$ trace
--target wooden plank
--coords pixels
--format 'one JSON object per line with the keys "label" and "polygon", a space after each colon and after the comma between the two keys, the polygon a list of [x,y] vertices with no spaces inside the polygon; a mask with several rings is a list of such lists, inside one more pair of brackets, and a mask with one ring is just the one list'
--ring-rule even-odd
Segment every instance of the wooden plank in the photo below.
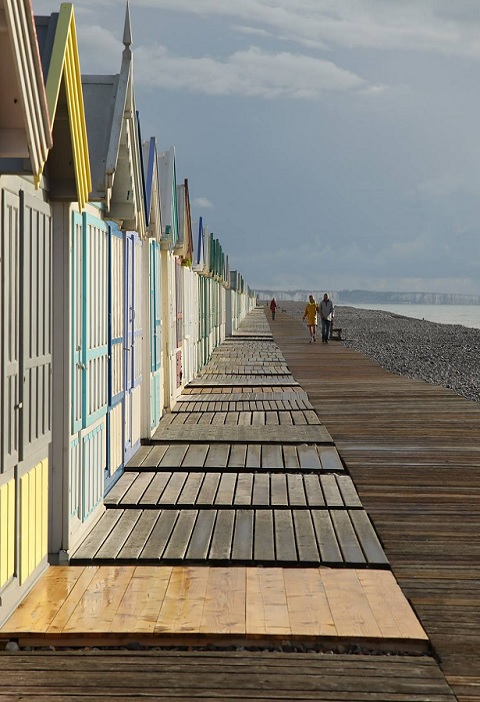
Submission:
{"label": "wooden plank", "polygon": [[229,463],[230,445],[226,443],[224,444],[215,444],[210,446],[205,462],[204,466],[207,471],[212,469],[219,470],[225,469],[228,464]]}
{"label": "wooden plank", "polygon": [[312,510],[311,513],[317,541],[322,563],[326,565],[337,565],[344,562],[342,554],[339,547],[336,535],[329,512],[321,510]]}
{"label": "wooden plank", "polygon": [[168,482],[172,476],[172,472],[162,472],[160,473],[155,473],[153,478],[139,502],[139,506],[150,505],[157,505]]}
{"label": "wooden plank", "polygon": [[[168,566],[161,567],[141,566],[133,568],[133,575],[128,585],[121,602],[115,614],[110,627],[110,632],[129,634],[133,632],[153,634],[155,626],[169,582],[172,568]],[[154,591],[155,596],[151,597]]]}
{"label": "wooden plank", "polygon": [[366,563],[366,560],[347,512],[339,510],[331,510],[330,514],[340,548],[346,563],[354,566]]}
{"label": "wooden plank", "polygon": [[344,502],[336,481],[336,476],[333,474],[320,475],[320,480],[326,503],[329,508],[342,507],[344,506]]}
{"label": "wooden plank", "polygon": [[282,450],[284,460],[284,464],[285,470],[297,470],[300,466],[297,448],[299,448],[295,446],[283,445]]}
{"label": "wooden plank", "polygon": [[209,444],[195,444],[190,446],[189,446],[185,454],[182,464],[182,468],[186,470],[193,468],[202,468],[204,465],[205,459],[209,449]]}
{"label": "wooden plank", "polygon": [[179,515],[179,511],[175,510],[161,510],[158,519],[145,545],[141,555],[141,560],[157,560],[161,559],[166,546],[169,540],[177,519]]}
{"label": "wooden plank", "polygon": [[200,510],[194,527],[189,545],[186,554],[186,559],[201,560],[205,560],[208,554],[217,514],[216,510]]}
{"label": "wooden plank", "polygon": [[146,466],[151,467],[155,467],[159,465],[169,447],[166,445],[156,445],[151,447],[150,451],[145,459],[141,464],[142,468]]}
{"label": "wooden plank", "polygon": [[203,482],[205,475],[204,473],[190,473],[178,498],[177,504],[186,505],[194,505]]}
{"label": "wooden plank", "polygon": [[292,515],[291,510],[274,510],[275,541],[277,562],[297,562],[297,555]]}
{"label": "wooden plank", "polygon": [[286,476],[285,474],[270,474],[271,488],[271,503],[272,507],[279,506],[288,506],[288,498]]}
{"label": "wooden plank", "polygon": [[289,473],[287,476],[287,485],[288,489],[289,505],[293,507],[300,506],[307,506],[305,491],[303,481],[303,476],[300,474],[293,474]]}
{"label": "wooden plank", "polygon": [[157,466],[163,470],[167,469],[178,469],[182,464],[183,459],[187,450],[189,444],[177,444],[173,445],[169,445],[166,451]]}
{"label": "wooden plank", "polygon": [[318,447],[318,452],[320,456],[321,464],[323,470],[328,471],[334,471],[343,472],[344,468],[339,455],[337,449],[333,447]]}
{"label": "wooden plank", "polygon": [[361,501],[350,476],[344,475],[337,475],[336,479],[345,504],[349,507],[362,507]]}
{"label": "wooden plank", "polygon": [[228,462],[228,468],[233,469],[242,469],[246,467],[247,444],[235,444],[230,447],[230,452]]}
{"label": "wooden plank", "polygon": [[150,454],[152,450],[152,446],[140,446],[139,448],[127,464],[126,469],[136,468],[142,465],[146,460],[150,458]]}
{"label": "wooden plank", "polygon": [[283,458],[281,445],[276,444],[262,444],[262,451],[261,456],[262,464],[262,468],[266,470],[283,470]]}
{"label": "wooden plank", "polygon": [[289,615],[282,568],[257,569],[249,568],[247,572],[246,587],[246,629],[253,634],[259,635],[272,634],[278,636],[291,636],[291,631]]}
{"label": "wooden plank", "polygon": [[[63,621],[67,621],[71,613],[82,596],[86,588],[96,574],[99,566],[88,566],[60,571],[56,568],[49,568],[42,577],[33,587],[27,598],[23,600],[10,617],[7,623],[9,633],[14,635],[20,632],[28,631],[42,633],[47,631],[51,622],[56,620],[60,616]],[[67,599],[72,595],[74,603],[73,609],[70,605],[68,616],[65,615],[64,606]]]}
{"label": "wooden plank", "polygon": [[159,506],[166,505],[175,505],[187,479],[189,473],[181,472],[172,473],[170,478],[162,494],[159,498],[158,503]]}
{"label": "wooden plank", "polygon": [[314,529],[312,522],[311,514],[309,510],[292,510],[295,533],[296,543],[298,554],[298,560],[302,563],[320,563],[320,557],[316,541]]}
{"label": "wooden plank", "polygon": [[350,510],[348,513],[360,543],[367,562],[371,565],[388,565],[388,560],[381,545],[372,525],[367,513],[362,510]]}
{"label": "wooden plank", "polygon": [[329,606],[332,613],[337,631],[339,636],[356,637],[381,637],[381,633],[358,577],[357,572],[353,569],[322,569],[322,578]]}
{"label": "wooden plank", "polygon": [[254,470],[261,468],[261,446],[258,444],[248,444],[246,457],[245,464],[245,468]]}
{"label": "wooden plank", "polygon": [[104,542],[115,526],[123,514],[123,510],[113,509],[106,511],[81,544],[74,552],[72,558],[75,561],[81,561],[91,559]]}
{"label": "wooden plank", "polygon": [[223,473],[221,476],[220,481],[215,499],[215,506],[225,506],[233,504],[237,481],[237,473]]}
{"label": "wooden plank", "polygon": [[123,497],[122,502],[124,504],[136,505],[137,504],[148,487],[153,477],[152,473],[143,471],[137,474],[137,477]]}
{"label": "wooden plank", "polygon": [[116,557],[120,560],[123,559],[138,559],[155,525],[159,515],[157,510],[143,510],[133,529]]}
{"label": "wooden plank", "polygon": [[214,504],[217,491],[221,476],[220,473],[206,473],[203,483],[198,495],[196,502],[197,506],[210,506]]}
{"label": "wooden plank", "polygon": [[246,629],[245,614],[246,580],[245,569],[240,567],[210,568],[207,587],[204,599],[204,606],[200,628],[200,632],[212,634],[245,634]]}
{"label": "wooden plank", "polygon": [[115,528],[112,528],[109,534],[98,549],[94,555],[96,559],[104,560],[115,559],[134,528],[142,513],[140,509],[131,509],[127,510],[121,510],[121,514],[119,519],[115,524]]}
{"label": "wooden plank", "polygon": [[232,548],[232,559],[243,561],[251,561],[253,553],[253,531],[254,511],[249,509],[235,511],[236,515]]}
{"label": "wooden plank", "polygon": [[104,502],[105,505],[116,505],[120,503],[124,494],[126,493],[139,474],[138,472],[132,470],[123,474],[117,482],[105,497]]}
{"label": "wooden plank", "polygon": [[211,544],[209,556],[211,560],[225,561],[230,559],[234,525],[235,519],[235,510],[219,510],[217,514],[217,518]]}
{"label": "wooden plank", "polygon": [[299,635],[334,637],[338,635],[332,613],[329,606],[322,578],[323,568],[302,568],[300,573],[295,569],[284,568],[283,574],[288,605],[289,619],[292,631]]}
{"label": "wooden plank", "polygon": [[304,445],[297,446],[298,457],[300,468],[305,471],[319,471],[322,467],[318,453],[317,447],[313,445]]}
{"label": "wooden plank", "polygon": [[96,572],[94,577],[89,583],[75,609],[72,613],[62,632],[65,633],[80,631],[85,632],[98,632],[109,631],[112,622],[119,607],[133,574],[133,568],[126,566],[112,566],[108,567],[100,566]]}
{"label": "wooden plank", "polygon": [[238,475],[237,484],[234,501],[234,506],[243,506],[252,504],[253,477],[253,473],[242,473]]}
{"label": "wooden plank", "polygon": [[177,560],[184,558],[198,514],[198,510],[188,509],[183,509],[180,513],[174,527],[166,548],[163,554],[163,559],[170,560],[168,559]]}
{"label": "wooden plank", "polygon": [[263,564],[275,561],[275,542],[274,535],[273,514],[272,510],[267,510],[257,509],[255,512],[255,518],[254,539],[253,556],[255,561]]}
{"label": "wooden plank", "polygon": [[304,475],[305,495],[306,493],[307,503],[309,507],[318,507],[325,506],[325,501],[318,474],[314,475]]}
{"label": "wooden plank", "polygon": [[171,573],[161,606],[154,627],[154,633],[189,631],[197,633],[200,626],[208,574],[208,568],[204,574],[203,569],[175,566],[171,568]]}
{"label": "wooden plank", "polygon": [[266,474],[255,474],[253,480],[252,506],[268,506],[270,503],[270,475],[265,473]]}

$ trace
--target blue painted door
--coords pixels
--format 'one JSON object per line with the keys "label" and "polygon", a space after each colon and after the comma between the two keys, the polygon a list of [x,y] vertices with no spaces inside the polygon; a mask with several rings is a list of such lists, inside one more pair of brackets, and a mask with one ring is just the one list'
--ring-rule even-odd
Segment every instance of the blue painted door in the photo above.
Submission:
{"label": "blue painted door", "polygon": [[107,461],[105,479],[105,492],[107,492],[120,475],[124,466],[125,384],[124,359],[124,336],[125,330],[124,307],[125,298],[124,291],[124,236],[116,224],[110,222],[109,229],[108,305],[108,339],[109,355],[107,437]]}
{"label": "blue painted door", "polygon": [[[72,515],[76,514],[83,522],[103,498],[104,471],[106,466],[106,418],[108,403],[108,268],[109,264],[108,245],[108,227],[104,222],[85,213],[81,215],[74,213],[72,224],[72,273],[71,286],[72,322],[72,372],[71,435],[70,491],[71,495],[78,495],[78,501],[71,502]],[[80,445],[80,452],[72,450]]]}

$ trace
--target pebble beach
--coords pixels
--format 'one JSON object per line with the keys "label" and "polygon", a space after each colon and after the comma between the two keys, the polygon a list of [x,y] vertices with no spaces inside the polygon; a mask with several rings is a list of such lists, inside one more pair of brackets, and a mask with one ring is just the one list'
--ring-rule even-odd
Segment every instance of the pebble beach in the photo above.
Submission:
{"label": "pebble beach", "polygon": [[[377,362],[385,369],[397,374],[443,386],[470,400],[480,402],[480,330],[457,325],[440,324],[397,315],[386,311],[361,309],[339,305],[335,310],[335,327],[341,327],[343,342],[337,342],[361,352]],[[297,319],[302,320],[305,303],[281,301],[279,308]]]}

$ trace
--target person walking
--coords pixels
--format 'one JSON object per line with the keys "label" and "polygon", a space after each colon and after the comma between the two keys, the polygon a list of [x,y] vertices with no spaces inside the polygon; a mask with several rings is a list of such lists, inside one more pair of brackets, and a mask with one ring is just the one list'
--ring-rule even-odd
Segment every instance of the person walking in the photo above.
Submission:
{"label": "person walking", "polygon": [[270,308],[272,316],[272,321],[275,321],[275,316],[278,305],[277,304],[275,297],[273,297],[270,303]]}
{"label": "person walking", "polygon": [[309,295],[309,300],[306,305],[304,314],[302,320],[307,320],[307,325],[309,330],[310,338],[310,343],[315,342],[316,340],[316,331],[317,319],[318,305],[315,300],[313,295]]}
{"label": "person walking", "polygon": [[320,304],[320,311],[322,334],[322,343],[328,343],[330,325],[333,318],[334,312],[334,307],[332,302],[329,298],[328,293],[325,293],[322,300]]}

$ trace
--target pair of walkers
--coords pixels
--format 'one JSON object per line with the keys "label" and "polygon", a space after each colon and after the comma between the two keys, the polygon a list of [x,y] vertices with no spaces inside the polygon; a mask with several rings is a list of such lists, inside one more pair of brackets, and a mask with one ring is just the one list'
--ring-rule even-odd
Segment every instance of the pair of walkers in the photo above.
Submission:
{"label": "pair of walkers", "polygon": [[315,342],[316,340],[317,312],[320,312],[321,323],[322,343],[328,343],[330,333],[330,329],[334,314],[334,309],[332,301],[329,298],[326,292],[319,306],[312,295],[310,295],[305,310],[304,314],[302,319],[307,321],[307,325],[309,329],[310,339],[310,343]]}

